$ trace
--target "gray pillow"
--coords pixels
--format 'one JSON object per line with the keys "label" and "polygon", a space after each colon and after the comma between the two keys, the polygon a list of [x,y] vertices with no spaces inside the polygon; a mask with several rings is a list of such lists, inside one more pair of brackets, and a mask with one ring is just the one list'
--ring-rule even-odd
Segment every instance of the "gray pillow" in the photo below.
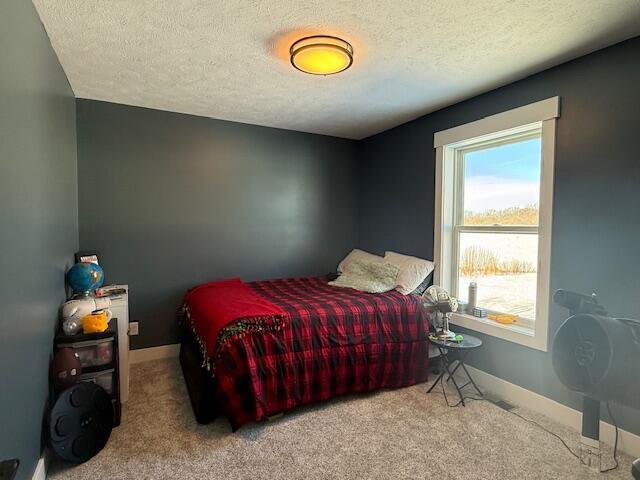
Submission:
{"label": "gray pillow", "polygon": [[345,288],[350,288],[369,293],[383,293],[394,289],[397,285],[397,278],[400,269],[396,266],[385,262],[362,260],[356,260],[349,264],[343,273],[335,280],[329,283],[329,285]]}

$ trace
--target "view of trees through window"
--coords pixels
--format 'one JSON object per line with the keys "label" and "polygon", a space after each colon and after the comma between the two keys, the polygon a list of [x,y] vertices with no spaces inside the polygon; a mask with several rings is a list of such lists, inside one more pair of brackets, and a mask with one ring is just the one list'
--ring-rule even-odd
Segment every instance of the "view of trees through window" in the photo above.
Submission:
{"label": "view of trees through window", "polygon": [[537,275],[536,271],[538,243],[539,201],[541,157],[541,139],[539,135],[513,142],[465,152],[462,157],[463,166],[462,193],[461,197],[463,201],[461,221],[457,226],[458,257],[457,292],[460,299],[467,301],[469,282],[478,283],[478,305],[494,311],[515,314],[531,320],[535,319],[535,307]]}

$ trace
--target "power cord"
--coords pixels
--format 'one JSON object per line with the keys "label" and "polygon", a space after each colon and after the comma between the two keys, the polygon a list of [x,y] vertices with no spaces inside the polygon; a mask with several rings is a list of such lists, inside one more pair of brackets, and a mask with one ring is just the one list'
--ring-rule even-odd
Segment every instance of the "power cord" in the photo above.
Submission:
{"label": "power cord", "polygon": [[[512,410],[504,410],[507,412],[537,427],[560,441],[569,453],[576,458],[583,464],[582,460],[578,454],[574,452],[564,439],[559,435],[545,427],[539,423],[531,419],[527,418]],[[619,465],[617,454],[618,447],[619,431],[617,423],[611,412],[610,404],[607,400],[606,405],[607,411],[615,427],[615,440],[613,454],[614,466],[600,471],[600,473],[607,473],[618,469]],[[450,404],[446,392],[443,375],[440,379],[440,382],[443,396],[448,407],[453,408],[458,406],[464,401],[470,400],[481,401],[485,401],[501,408],[495,401],[483,397],[469,396],[462,396],[461,400],[454,404]]]}
{"label": "power cord", "polygon": [[614,466],[604,470],[601,470],[601,473],[607,473],[617,469],[619,465],[617,454],[619,435],[619,430],[618,425],[611,411],[610,405],[610,401],[606,401],[606,406],[608,414],[612,421],[615,428],[615,437],[614,448],[613,452]]}
{"label": "power cord", "polygon": [[[537,427],[559,440],[569,453],[579,460],[581,460],[579,454],[575,453],[571,448],[561,436],[543,426],[537,422],[531,419],[527,418],[520,414],[511,410],[505,410],[509,413]],[[496,404],[490,400],[486,400],[491,403]]]}

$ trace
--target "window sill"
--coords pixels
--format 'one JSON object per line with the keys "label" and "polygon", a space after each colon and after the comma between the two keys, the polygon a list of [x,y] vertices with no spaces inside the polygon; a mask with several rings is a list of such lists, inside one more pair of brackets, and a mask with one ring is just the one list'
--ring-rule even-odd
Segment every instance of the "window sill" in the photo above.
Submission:
{"label": "window sill", "polygon": [[450,323],[479,332],[542,351],[547,351],[547,339],[537,335],[534,329],[519,325],[511,325],[501,324],[487,318],[480,318],[468,314],[455,312],[451,314]]}

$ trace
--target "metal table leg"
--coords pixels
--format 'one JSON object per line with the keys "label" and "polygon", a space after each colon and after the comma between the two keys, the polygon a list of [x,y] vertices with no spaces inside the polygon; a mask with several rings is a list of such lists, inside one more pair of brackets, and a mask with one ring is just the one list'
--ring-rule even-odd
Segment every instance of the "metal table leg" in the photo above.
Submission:
{"label": "metal table leg", "polygon": [[[466,405],[462,389],[471,384],[479,395],[483,397],[483,393],[480,390],[468,371],[464,362],[465,359],[468,352],[458,352],[458,357],[452,361],[449,360],[449,351],[444,347],[438,346],[443,364],[443,370],[428,390],[427,393],[431,392],[443,377],[446,372],[448,374],[446,381],[452,381],[460,399],[460,403],[464,406]],[[468,379],[468,380],[465,384],[460,386],[453,377],[461,366],[462,368]],[[457,362],[453,369],[450,368],[455,362]]]}
{"label": "metal table leg", "polygon": [[471,383],[475,389],[482,398],[483,394],[478,387],[469,373],[463,361],[461,364],[463,369],[465,372]]}
{"label": "metal table leg", "polygon": [[[441,368],[441,372],[440,373],[434,382],[431,386],[427,391],[427,393],[431,393],[431,392],[435,387],[444,375],[446,371],[446,366],[445,368]],[[440,357],[444,365],[446,365],[446,354],[444,349],[438,345],[437,346],[437,347],[440,353]]]}
{"label": "metal table leg", "polygon": [[[455,367],[452,372],[452,375],[455,375],[456,372],[461,365],[461,363],[460,359],[455,359],[454,362],[457,361],[457,363]],[[451,377],[448,377],[446,381],[448,382],[449,381]]]}
{"label": "metal table leg", "polygon": [[[445,370],[447,371],[448,375],[448,380],[450,379],[453,383],[456,390],[459,396],[460,400],[463,406],[467,406],[465,404],[464,397],[462,393],[461,389],[453,376],[453,373],[450,368],[452,362],[449,362],[448,355],[445,358]],[[453,370],[455,371],[457,368]]]}
{"label": "metal table leg", "polygon": [[445,372],[444,369],[438,376],[435,381],[427,391],[427,393],[431,393],[431,392],[438,383],[443,376]]}

